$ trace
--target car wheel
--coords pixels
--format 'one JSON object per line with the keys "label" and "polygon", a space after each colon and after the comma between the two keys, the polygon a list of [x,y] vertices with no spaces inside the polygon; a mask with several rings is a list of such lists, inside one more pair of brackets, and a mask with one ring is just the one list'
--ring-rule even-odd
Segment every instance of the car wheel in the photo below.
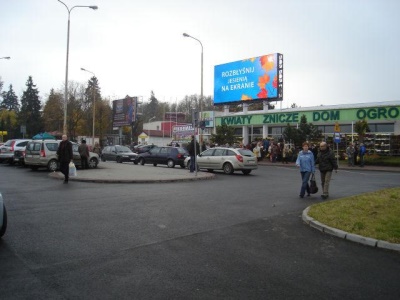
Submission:
{"label": "car wheel", "polygon": [[89,168],[97,168],[98,162],[99,161],[95,158],[91,158],[89,161]]}
{"label": "car wheel", "polygon": [[47,167],[48,170],[52,172],[55,172],[58,168],[58,162],[55,160],[53,159],[49,161]]}
{"label": "car wheel", "polygon": [[242,173],[245,175],[247,175],[251,173],[251,170],[242,170]]}
{"label": "car wheel", "polygon": [[143,164],[144,166],[145,162],[144,158],[140,158],[139,162],[142,166]]}
{"label": "car wheel", "polygon": [[153,163],[153,167],[154,165],[156,168],[157,164],[158,163]]}
{"label": "car wheel", "polygon": [[104,156],[101,156],[101,160],[102,162],[106,162],[106,160]]}
{"label": "car wheel", "polygon": [[233,173],[234,170],[232,165],[229,163],[225,163],[223,166],[223,170],[225,174],[229,174],[228,175]]}
{"label": "car wheel", "polygon": [[139,163],[136,161],[133,162],[135,166],[136,165]]}
{"label": "car wheel", "polygon": [[7,214],[6,209],[3,203],[3,221],[2,226],[0,230],[0,237],[1,237],[5,234],[7,226]]}
{"label": "car wheel", "polygon": [[38,166],[30,166],[31,170],[35,171],[38,170]]}
{"label": "car wheel", "polygon": [[181,167],[182,168],[186,168],[184,164],[180,165]]}
{"label": "car wheel", "polygon": [[167,162],[167,167],[170,168],[174,168],[175,166],[175,162],[171,159],[170,158]]}

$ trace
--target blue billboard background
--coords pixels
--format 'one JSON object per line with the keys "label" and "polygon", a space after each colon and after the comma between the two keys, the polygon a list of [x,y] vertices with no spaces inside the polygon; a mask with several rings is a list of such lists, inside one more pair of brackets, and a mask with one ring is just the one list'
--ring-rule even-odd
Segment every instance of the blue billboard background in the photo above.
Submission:
{"label": "blue billboard background", "polygon": [[214,105],[226,104],[231,103],[247,101],[254,101],[267,100],[274,101],[283,99],[283,54],[276,53],[243,60],[215,66],[214,69]]}

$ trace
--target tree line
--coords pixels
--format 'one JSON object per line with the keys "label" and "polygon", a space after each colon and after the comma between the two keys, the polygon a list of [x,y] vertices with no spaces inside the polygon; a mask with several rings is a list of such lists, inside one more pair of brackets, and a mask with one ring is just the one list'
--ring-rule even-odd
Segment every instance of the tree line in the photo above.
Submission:
{"label": "tree line", "polygon": [[[61,88],[57,91],[52,88],[46,99],[40,99],[39,90],[34,83],[31,75],[26,82],[26,88],[20,98],[16,95],[11,84],[7,91],[3,91],[3,83],[0,77],[0,131],[7,131],[7,138],[30,138],[38,133],[45,132],[55,132],[61,134],[63,130],[64,114],[64,93]],[[93,123],[93,105],[95,105],[95,132],[100,141],[104,140],[106,135],[115,133],[112,126],[112,102],[110,98],[102,96],[98,79],[93,75],[86,84],[70,81],[68,85],[67,118],[67,134],[72,140],[76,140],[78,136],[91,136]],[[137,137],[143,130],[143,124],[152,119],[162,121],[167,112],[177,112],[186,114],[186,123],[192,123],[192,110],[214,111],[223,110],[222,106],[214,106],[212,96],[205,96],[200,102],[200,96],[196,94],[186,96],[182,99],[173,103],[159,101],[152,90],[148,99],[138,104],[138,114],[135,122],[129,126],[124,126],[123,132],[128,138],[127,143],[137,141]],[[282,139],[293,142],[296,146],[307,140],[316,140],[321,139],[322,135],[318,128],[311,123],[307,123],[307,118],[303,115],[298,127],[288,124],[282,135]],[[238,142],[234,136],[232,129],[227,126],[217,128],[216,134],[212,135],[212,139],[219,144]],[[263,103],[249,103],[248,110],[262,110]],[[243,108],[241,103],[237,105],[230,105],[230,111],[239,111]],[[25,126],[26,132],[22,134],[20,126]],[[268,103],[269,109],[275,108],[272,104]],[[294,102],[291,107],[297,107]]]}

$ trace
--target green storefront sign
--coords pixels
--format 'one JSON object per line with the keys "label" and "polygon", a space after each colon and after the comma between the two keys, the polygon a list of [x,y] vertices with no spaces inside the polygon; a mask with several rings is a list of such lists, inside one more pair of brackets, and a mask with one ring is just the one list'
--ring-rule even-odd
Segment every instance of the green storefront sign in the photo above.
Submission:
{"label": "green storefront sign", "polygon": [[350,122],[364,119],[373,121],[386,120],[393,120],[400,119],[400,106],[391,106],[387,107],[376,107],[353,109],[324,110],[293,112],[280,112],[276,113],[272,110],[268,113],[253,115],[232,116],[222,117],[215,117],[216,125],[240,126],[251,125],[262,125],[266,124],[279,125],[294,124],[299,123],[302,116],[305,115],[307,119],[307,122],[315,123],[336,122]]}

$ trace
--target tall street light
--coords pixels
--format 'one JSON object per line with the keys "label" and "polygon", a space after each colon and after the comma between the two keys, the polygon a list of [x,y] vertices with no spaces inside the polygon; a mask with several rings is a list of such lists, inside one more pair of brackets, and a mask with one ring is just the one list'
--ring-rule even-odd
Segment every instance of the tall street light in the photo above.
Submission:
{"label": "tall street light", "polygon": [[92,10],[97,10],[99,6],[82,6],[78,5],[71,8],[67,8],[69,7],[63,2],[59,0],[57,1],[61,3],[66,7],[66,8],[68,12],[68,17],[67,38],[67,44],[66,63],[66,67],[65,84],[64,105],[64,119],[63,130],[63,134],[67,134],[67,110],[68,90],[68,70],[69,50],[69,45],[70,25],[70,14],[73,9],[77,7],[80,8],[78,7],[85,8],[83,7],[94,9]]}
{"label": "tall street light", "polygon": [[[93,120],[92,137],[92,147],[94,147],[95,141],[94,143],[95,135],[95,92],[94,83],[92,87],[93,89]],[[94,73],[90,71],[83,68],[80,69],[83,71],[85,71],[92,74],[95,78],[96,77]]]}
{"label": "tall street light", "polygon": [[[186,33],[183,33],[184,38],[185,37],[188,37],[193,39],[199,42],[201,46],[201,87],[200,104],[200,116],[202,119],[202,113],[203,107],[202,103],[203,99],[202,100],[203,96],[203,46],[200,40]],[[200,132],[200,139],[199,137],[200,142],[200,146],[202,143],[202,135]]]}
{"label": "tall street light", "polygon": [[0,57],[0,59],[10,59],[12,57]]}
{"label": "tall street light", "polygon": [[[150,146],[150,133],[151,129],[148,129],[148,142]],[[149,123],[153,120],[156,119],[156,116],[153,117],[148,120],[148,124]]]}

